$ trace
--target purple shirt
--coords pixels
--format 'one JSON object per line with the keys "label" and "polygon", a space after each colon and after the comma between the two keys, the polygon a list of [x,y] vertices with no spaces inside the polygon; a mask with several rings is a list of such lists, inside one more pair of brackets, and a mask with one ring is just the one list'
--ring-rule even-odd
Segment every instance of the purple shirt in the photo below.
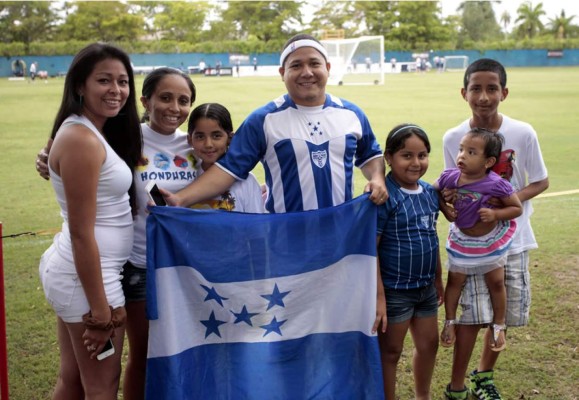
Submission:
{"label": "purple shirt", "polygon": [[454,206],[457,211],[457,216],[455,224],[459,229],[465,229],[474,226],[479,220],[478,210],[481,208],[494,208],[487,202],[491,197],[502,198],[511,196],[514,192],[512,185],[507,181],[492,171],[482,179],[478,181],[460,186],[457,184],[462,172],[457,168],[451,168],[443,171],[436,184],[440,190],[447,188],[450,189],[457,189],[457,197]]}

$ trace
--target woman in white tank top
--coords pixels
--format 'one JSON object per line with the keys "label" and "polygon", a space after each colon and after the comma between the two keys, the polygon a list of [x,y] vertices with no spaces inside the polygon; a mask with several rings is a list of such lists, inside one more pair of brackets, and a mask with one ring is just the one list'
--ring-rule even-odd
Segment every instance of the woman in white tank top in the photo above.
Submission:
{"label": "woman in white tank top", "polygon": [[[132,68],[127,54],[118,48],[103,44],[90,44],[76,55],[66,76],[62,102],[52,130],[53,143],[48,162],[51,179],[63,217],[62,231],[55,236],[53,244],[42,256],[39,271],[46,297],[56,312],[61,365],[53,399],[83,398],[116,399],[119,385],[125,314],[125,301],[120,281],[122,266],[129,257],[133,242],[133,227],[130,196],[132,181],[132,174],[141,153],[141,141]],[[115,349],[103,353],[110,339]]]}

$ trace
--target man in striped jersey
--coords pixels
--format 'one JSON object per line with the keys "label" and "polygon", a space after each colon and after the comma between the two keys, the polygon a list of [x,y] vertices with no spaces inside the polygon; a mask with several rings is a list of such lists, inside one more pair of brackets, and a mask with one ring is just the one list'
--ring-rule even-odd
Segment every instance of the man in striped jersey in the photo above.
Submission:
{"label": "man in striped jersey", "polygon": [[265,204],[267,211],[272,213],[310,210],[338,205],[353,198],[353,166],[359,167],[368,181],[363,191],[371,193],[369,198],[378,205],[384,203],[387,197],[384,179],[384,165],[381,150],[364,112],[354,104],[326,93],[326,85],[330,69],[326,49],[312,36],[301,34],[289,39],[281,54],[279,71],[288,92],[250,114],[237,131],[226,154],[211,168],[186,188],[175,194],[165,193],[169,204],[186,206],[222,193],[237,180],[244,179],[260,160],[263,164],[266,176],[267,196]]}

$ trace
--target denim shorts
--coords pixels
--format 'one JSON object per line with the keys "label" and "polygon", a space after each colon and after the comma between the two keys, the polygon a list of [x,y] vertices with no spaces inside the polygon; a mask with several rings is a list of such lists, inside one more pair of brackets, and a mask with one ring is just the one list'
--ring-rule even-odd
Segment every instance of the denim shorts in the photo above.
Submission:
{"label": "denim shorts", "polygon": [[425,287],[413,289],[393,289],[385,288],[388,323],[401,323],[413,318],[419,318],[436,317],[438,314],[438,298],[436,289],[433,283]]}
{"label": "denim shorts", "polygon": [[146,268],[138,268],[128,261],[127,261],[123,267],[123,271],[122,273],[123,277],[121,282],[126,302],[146,301],[146,275],[147,271]]}

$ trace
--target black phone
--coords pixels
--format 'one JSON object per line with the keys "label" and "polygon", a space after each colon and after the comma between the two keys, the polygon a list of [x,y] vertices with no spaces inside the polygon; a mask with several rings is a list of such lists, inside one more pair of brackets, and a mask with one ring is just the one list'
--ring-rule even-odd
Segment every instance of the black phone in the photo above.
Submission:
{"label": "black phone", "polygon": [[146,190],[149,196],[149,197],[154,204],[158,206],[166,206],[167,204],[157,185],[155,181],[149,181],[146,186]]}

